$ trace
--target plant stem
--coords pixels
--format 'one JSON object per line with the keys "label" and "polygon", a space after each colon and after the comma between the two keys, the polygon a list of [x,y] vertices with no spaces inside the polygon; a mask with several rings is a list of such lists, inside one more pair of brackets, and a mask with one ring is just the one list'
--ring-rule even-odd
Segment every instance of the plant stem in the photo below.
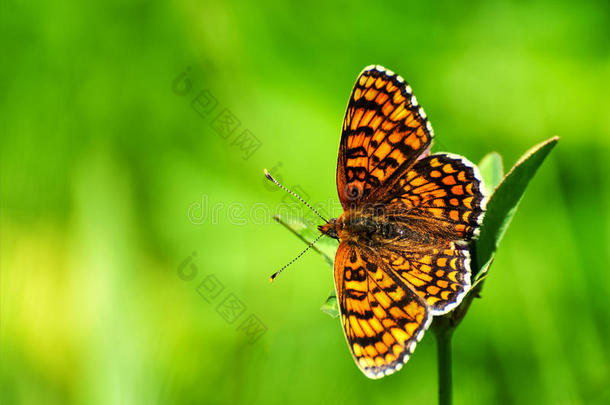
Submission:
{"label": "plant stem", "polygon": [[453,328],[441,329],[436,330],[436,334],[438,358],[438,381],[439,405],[450,405],[452,402],[452,365],[451,340],[453,333]]}

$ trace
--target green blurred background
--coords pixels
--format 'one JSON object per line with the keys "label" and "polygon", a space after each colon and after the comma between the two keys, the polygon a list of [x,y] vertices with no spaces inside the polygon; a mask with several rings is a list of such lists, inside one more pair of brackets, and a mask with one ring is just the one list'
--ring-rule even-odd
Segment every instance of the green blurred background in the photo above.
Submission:
{"label": "green blurred background", "polygon": [[[308,253],[271,285],[267,277],[302,250],[303,244],[278,224],[260,218],[275,212],[286,196],[263,182],[262,168],[270,168],[287,186],[299,189],[312,203],[336,200],[335,163],[343,113],[355,77],[368,64],[383,64],[411,82],[436,131],[437,148],[462,154],[475,162],[494,149],[511,165],[529,147],[555,134],[563,137],[532,183],[496,257],[481,300],[477,300],[454,338],[454,389],[456,404],[521,403],[610,404],[610,203],[610,8],[607,2],[499,2],[375,3],[186,2],[5,2],[0,13],[2,50],[0,106],[1,116],[0,399],[3,404],[349,404],[435,403],[436,399],[436,358],[434,338],[428,333],[403,371],[379,381],[366,380],[351,359],[338,322],[318,310],[332,286],[331,270],[318,254]],[[226,139],[218,133],[215,119],[226,108],[240,124]],[[227,297],[236,297],[244,312],[231,324],[217,310]],[[267,330],[254,344],[240,326],[253,313]],[[204,90],[219,103],[211,113],[199,115],[190,104]],[[225,289],[209,303],[197,292],[202,281],[209,290],[220,282]],[[255,136],[261,146],[244,151],[244,136]],[[174,82],[186,71],[188,82]]]}

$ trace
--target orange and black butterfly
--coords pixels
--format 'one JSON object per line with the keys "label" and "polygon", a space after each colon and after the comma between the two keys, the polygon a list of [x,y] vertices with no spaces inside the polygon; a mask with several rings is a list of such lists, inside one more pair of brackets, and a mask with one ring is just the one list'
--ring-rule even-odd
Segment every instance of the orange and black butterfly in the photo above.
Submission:
{"label": "orange and black butterfly", "polygon": [[343,123],[337,166],[337,187],[344,214],[319,227],[321,232],[340,241],[334,264],[334,279],[343,328],[349,347],[358,367],[370,378],[379,378],[397,371],[406,362],[431,322],[433,316],[444,314],[456,307],[471,287],[468,243],[477,235],[484,209],[481,178],[475,165],[461,157],[444,153],[429,154],[433,132],[425,114],[405,80],[380,66],[369,66],[360,74],[352,91]]}

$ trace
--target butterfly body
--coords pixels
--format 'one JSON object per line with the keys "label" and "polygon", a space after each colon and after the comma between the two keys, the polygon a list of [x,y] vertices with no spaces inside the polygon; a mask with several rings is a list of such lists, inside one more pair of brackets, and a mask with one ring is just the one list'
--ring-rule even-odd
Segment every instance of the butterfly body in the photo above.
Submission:
{"label": "butterfly body", "polygon": [[343,328],[350,350],[359,368],[370,378],[377,378],[396,372],[406,362],[434,316],[448,312],[458,305],[470,287],[470,259],[468,244],[477,234],[485,203],[478,168],[464,158],[454,155],[429,153],[433,132],[425,114],[412,93],[411,89],[401,77],[379,66],[369,66],[361,73],[352,92],[343,125],[337,167],[337,189],[344,213],[319,227],[320,232],[340,241],[335,260],[334,280]]}
{"label": "butterfly body", "polygon": [[429,241],[429,233],[422,229],[412,226],[407,222],[400,222],[385,216],[378,210],[373,212],[357,211],[353,212],[349,211],[337,219],[332,219],[325,225],[319,227],[319,231],[336,239],[348,242],[352,242],[373,247],[385,245],[391,245],[395,246],[402,245],[408,246]]}

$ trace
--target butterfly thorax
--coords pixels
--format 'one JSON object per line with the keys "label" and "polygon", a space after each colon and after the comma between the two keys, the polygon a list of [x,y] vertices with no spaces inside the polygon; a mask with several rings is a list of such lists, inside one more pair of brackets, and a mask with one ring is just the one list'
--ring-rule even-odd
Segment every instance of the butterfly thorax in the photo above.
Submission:
{"label": "butterfly thorax", "polygon": [[347,242],[353,242],[370,246],[393,243],[410,239],[417,240],[417,233],[404,222],[400,222],[388,216],[378,215],[373,212],[361,211],[348,211],[338,218],[332,219],[325,224],[319,227],[320,232],[334,238]]}

